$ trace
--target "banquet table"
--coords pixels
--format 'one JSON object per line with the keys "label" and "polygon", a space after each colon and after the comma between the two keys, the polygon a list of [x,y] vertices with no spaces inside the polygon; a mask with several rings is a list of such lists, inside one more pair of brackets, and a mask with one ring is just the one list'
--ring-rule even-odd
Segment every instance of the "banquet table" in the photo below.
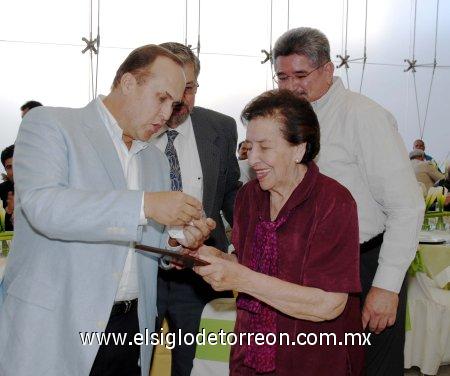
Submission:
{"label": "banquet table", "polygon": [[405,358],[405,369],[414,366],[419,367],[422,373],[429,375],[436,375],[441,364],[450,364],[450,232],[433,231],[426,233],[421,233],[421,236],[431,236],[435,239],[446,240],[446,244],[420,244],[415,259],[410,268],[408,287],[408,318],[404,352]]}

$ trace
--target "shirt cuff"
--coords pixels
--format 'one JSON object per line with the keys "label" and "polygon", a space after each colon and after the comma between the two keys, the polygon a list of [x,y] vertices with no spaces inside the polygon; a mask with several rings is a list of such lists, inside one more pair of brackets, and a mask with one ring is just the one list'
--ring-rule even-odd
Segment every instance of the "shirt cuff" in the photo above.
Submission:
{"label": "shirt cuff", "polygon": [[379,265],[372,283],[372,286],[384,289],[392,292],[399,293],[405,277],[407,269],[406,271],[401,268],[393,266]]}
{"label": "shirt cuff", "polygon": [[148,223],[148,221],[146,217],[145,218],[144,205],[144,197],[145,195],[143,191],[142,195],[141,208],[140,213],[139,224],[140,226],[147,225]]}
{"label": "shirt cuff", "polygon": [[[174,267],[171,263],[171,257],[169,256],[164,256],[159,259],[159,265],[162,269],[167,270],[169,270],[173,268]],[[167,238],[165,248],[171,251],[175,251],[174,252],[178,251],[182,249],[182,247],[181,245],[173,247],[169,245],[169,238]]]}

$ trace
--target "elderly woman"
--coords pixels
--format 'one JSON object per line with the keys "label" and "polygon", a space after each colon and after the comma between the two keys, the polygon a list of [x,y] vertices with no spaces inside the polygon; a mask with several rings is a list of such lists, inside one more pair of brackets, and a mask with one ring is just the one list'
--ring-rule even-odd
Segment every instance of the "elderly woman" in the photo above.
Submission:
{"label": "elderly woman", "polygon": [[[277,375],[358,375],[362,374],[363,346],[345,345],[345,333],[362,332],[359,298],[354,294],[360,292],[359,271],[359,248],[356,204],[348,191],[336,181],[321,174],[313,160],[319,150],[319,125],[315,114],[309,104],[286,91],[269,91],[254,99],[243,111],[242,118],[247,124],[247,139],[250,143],[249,162],[258,177],[241,188],[236,199],[233,226],[233,242],[235,253],[227,255],[211,247],[202,246],[196,253],[211,265],[194,268],[216,290],[238,290],[235,333],[255,333],[270,334],[269,343],[255,344],[254,337],[245,336],[251,340],[233,345],[230,362],[230,375],[272,374]],[[310,345],[272,343],[273,334],[280,338],[279,333],[288,333],[291,341],[313,339],[310,334],[333,333],[336,337],[336,344]]]}

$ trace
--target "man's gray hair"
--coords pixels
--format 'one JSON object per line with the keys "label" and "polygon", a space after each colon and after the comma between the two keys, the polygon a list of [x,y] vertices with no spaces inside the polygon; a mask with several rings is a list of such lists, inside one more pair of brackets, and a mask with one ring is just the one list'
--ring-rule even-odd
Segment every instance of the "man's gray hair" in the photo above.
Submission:
{"label": "man's gray hair", "polygon": [[317,29],[306,27],[301,27],[289,30],[278,38],[273,49],[273,58],[274,64],[277,57],[282,56],[288,56],[294,54],[303,55],[307,57],[313,65],[318,66],[322,65],[331,60],[330,55],[330,47],[328,39],[322,32]]}
{"label": "man's gray hair", "polygon": [[168,50],[180,59],[184,63],[182,64],[187,64],[192,63],[194,66],[194,70],[196,78],[197,78],[200,72],[200,62],[198,58],[189,47],[177,42],[166,42],[159,45],[159,46],[164,48]]}

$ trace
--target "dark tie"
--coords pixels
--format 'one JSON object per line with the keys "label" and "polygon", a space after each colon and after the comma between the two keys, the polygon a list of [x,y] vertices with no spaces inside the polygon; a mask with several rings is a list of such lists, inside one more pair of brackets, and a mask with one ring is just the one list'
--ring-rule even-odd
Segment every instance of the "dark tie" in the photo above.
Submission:
{"label": "dark tie", "polygon": [[176,150],[174,146],[174,141],[178,134],[177,130],[168,130],[166,132],[168,140],[165,150],[165,153],[169,161],[170,169],[170,173],[171,187],[172,191],[182,191],[182,180],[179,162]]}

